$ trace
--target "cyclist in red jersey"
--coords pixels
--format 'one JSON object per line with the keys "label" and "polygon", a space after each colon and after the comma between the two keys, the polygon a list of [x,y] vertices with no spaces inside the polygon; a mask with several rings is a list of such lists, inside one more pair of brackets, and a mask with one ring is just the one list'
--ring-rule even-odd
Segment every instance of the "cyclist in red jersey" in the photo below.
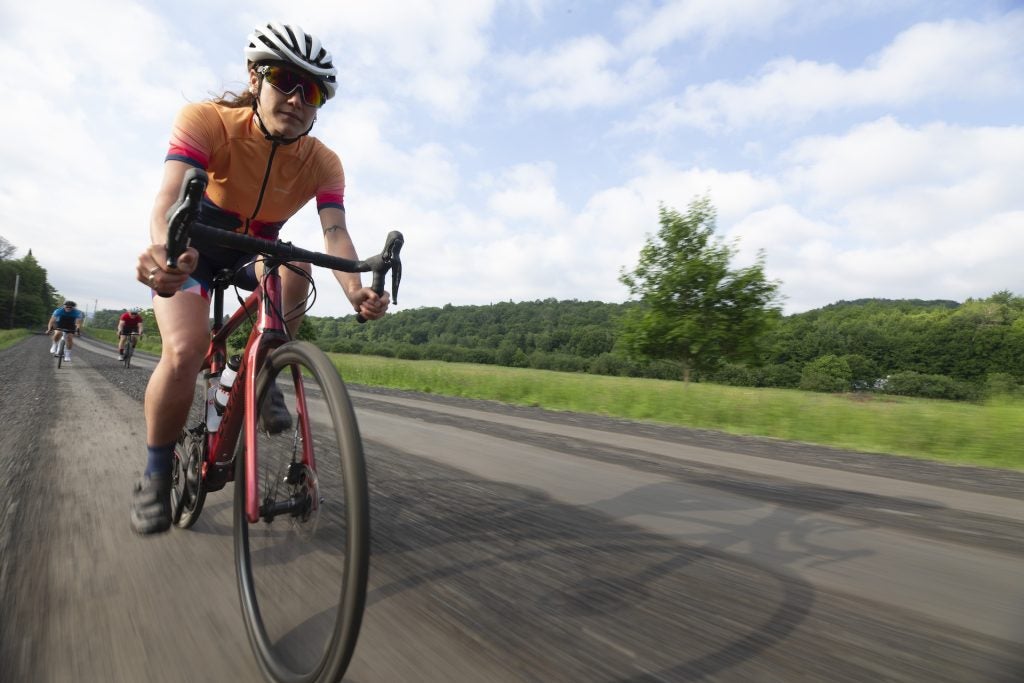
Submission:
{"label": "cyclist in red jersey", "polygon": [[[147,461],[145,473],[134,489],[130,518],[132,529],[141,534],[161,533],[171,526],[170,475],[174,445],[192,404],[195,381],[209,343],[210,286],[213,277],[221,268],[236,268],[235,285],[252,290],[262,272],[262,263],[250,264],[250,256],[223,249],[206,249],[201,253],[190,247],[180,258],[177,270],[166,269],[166,211],[177,200],[186,170],[193,165],[206,171],[210,179],[199,213],[199,223],[274,240],[284,222],[315,197],[327,254],[356,260],[358,256],[348,231],[343,198],[346,179],[338,156],[310,134],[319,108],[336,93],[336,68],[320,41],[297,26],[271,22],[254,29],[244,50],[248,71],[248,90],[239,95],[227,92],[222,98],[184,106],[175,121],[163,176],[150,219],[150,245],[137,257],[137,279],[165,297],[153,296],[153,308],[162,336],[162,355],[146,389]],[[391,300],[387,292],[380,296],[362,284],[359,274],[334,273],[353,310],[372,320],[383,316]],[[288,330],[294,335],[302,320],[301,303],[309,292],[307,279],[284,267],[280,270]],[[271,408],[259,417],[268,431],[282,431],[292,423],[279,390],[273,386]],[[310,264],[291,264],[310,274]]]}
{"label": "cyclist in red jersey", "polygon": [[[117,329],[118,337],[118,352],[120,360],[124,360],[124,351],[127,339],[129,334],[134,333],[141,335],[143,331],[143,320],[140,307],[136,307],[126,311],[120,316]],[[131,341],[133,348],[137,343],[138,337],[134,337]]]}

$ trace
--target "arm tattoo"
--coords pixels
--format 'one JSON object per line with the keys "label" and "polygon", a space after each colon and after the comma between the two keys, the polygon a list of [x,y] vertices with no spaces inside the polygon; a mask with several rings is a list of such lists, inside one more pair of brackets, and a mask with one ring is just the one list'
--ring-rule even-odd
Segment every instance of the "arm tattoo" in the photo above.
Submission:
{"label": "arm tattoo", "polygon": [[331,232],[345,229],[339,225],[332,225],[325,228],[324,227],[323,232],[325,236]]}

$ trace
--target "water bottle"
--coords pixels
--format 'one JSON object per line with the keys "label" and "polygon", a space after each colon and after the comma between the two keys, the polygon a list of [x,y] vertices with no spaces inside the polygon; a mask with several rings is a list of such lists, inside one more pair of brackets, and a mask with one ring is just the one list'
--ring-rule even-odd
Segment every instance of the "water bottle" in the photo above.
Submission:
{"label": "water bottle", "polygon": [[219,387],[219,382],[217,376],[213,376],[208,378],[206,414],[206,423],[207,431],[212,433],[218,430],[221,419],[220,413],[216,408],[216,397]]}
{"label": "water bottle", "polygon": [[229,398],[229,392],[237,375],[237,371],[240,365],[241,359],[239,355],[234,355],[228,360],[226,368],[223,371],[220,378],[219,387],[215,395],[215,408],[219,414],[223,414]]}

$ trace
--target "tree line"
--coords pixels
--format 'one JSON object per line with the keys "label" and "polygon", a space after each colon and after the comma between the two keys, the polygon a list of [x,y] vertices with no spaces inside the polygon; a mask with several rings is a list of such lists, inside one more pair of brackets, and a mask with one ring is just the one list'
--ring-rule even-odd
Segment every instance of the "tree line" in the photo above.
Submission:
{"label": "tree line", "polygon": [[[838,302],[817,310],[773,318],[753,344],[757,350],[749,361],[705,360],[691,375],[691,380],[741,386],[795,388],[823,391],[878,391],[952,399],[973,399],[995,390],[1013,390],[1024,378],[1024,299],[1004,291],[982,300],[942,301],[869,299]],[[622,325],[639,304],[547,299],[530,302],[504,302],[490,305],[429,307],[400,311],[367,325],[358,325],[353,316],[309,319],[317,344],[328,351],[416,359],[429,359],[624,376],[683,380],[682,363],[665,358],[639,358],[629,352]]]}
{"label": "tree line", "polygon": [[48,281],[47,272],[37,261],[30,250],[25,256],[19,259],[13,258],[16,247],[0,235],[0,329],[19,328],[43,329],[60,301],[57,292]]}

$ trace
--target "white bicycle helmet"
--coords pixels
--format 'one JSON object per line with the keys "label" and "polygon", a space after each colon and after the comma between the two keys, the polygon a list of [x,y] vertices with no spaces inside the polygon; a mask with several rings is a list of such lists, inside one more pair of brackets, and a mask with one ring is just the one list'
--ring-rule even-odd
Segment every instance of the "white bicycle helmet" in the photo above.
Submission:
{"label": "white bicycle helmet", "polygon": [[334,96],[337,86],[336,77],[337,71],[333,64],[331,55],[322,45],[318,38],[303,31],[300,26],[269,22],[254,29],[250,35],[244,53],[248,62],[285,61],[293,64],[316,78],[323,84],[328,99]]}

